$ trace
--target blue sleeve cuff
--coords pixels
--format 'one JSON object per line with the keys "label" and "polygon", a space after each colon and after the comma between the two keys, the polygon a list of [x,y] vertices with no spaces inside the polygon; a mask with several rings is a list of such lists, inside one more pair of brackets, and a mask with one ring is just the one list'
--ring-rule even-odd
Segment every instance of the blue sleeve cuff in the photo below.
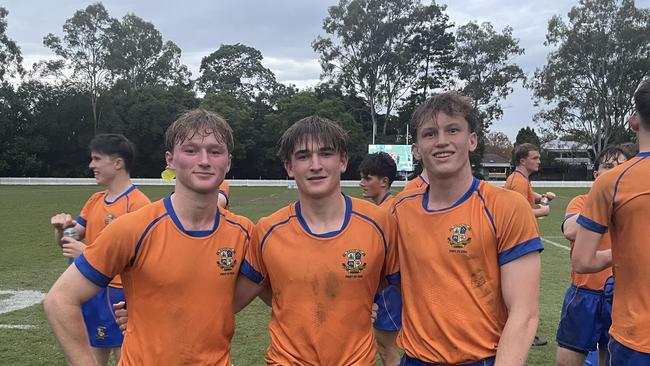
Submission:
{"label": "blue sleeve cuff", "polygon": [[77,256],[74,262],[75,265],[78,269],[86,278],[99,287],[106,287],[110,283],[111,279],[95,269],[86,259],[82,253],[81,255]]}
{"label": "blue sleeve cuff", "polygon": [[607,226],[602,225],[585,217],[581,215],[577,218],[577,223],[589,230],[598,233],[603,234],[607,232]]}
{"label": "blue sleeve cuff", "polygon": [[400,272],[397,272],[386,276],[387,282],[391,285],[395,285],[399,284],[401,279],[401,275]]}
{"label": "blue sleeve cuff", "polygon": [[87,225],[87,220],[81,216],[77,216],[75,220],[76,220],[76,222],[85,228]]}
{"label": "blue sleeve cuff", "polygon": [[544,249],[543,245],[539,237],[536,237],[518,244],[511,248],[502,252],[498,256],[498,262],[500,266],[502,266],[527,254],[537,251],[540,252]]}
{"label": "blue sleeve cuff", "polygon": [[251,264],[245,260],[244,259],[240,267],[240,272],[252,281],[258,284],[260,284],[264,278],[259,272],[255,270]]}

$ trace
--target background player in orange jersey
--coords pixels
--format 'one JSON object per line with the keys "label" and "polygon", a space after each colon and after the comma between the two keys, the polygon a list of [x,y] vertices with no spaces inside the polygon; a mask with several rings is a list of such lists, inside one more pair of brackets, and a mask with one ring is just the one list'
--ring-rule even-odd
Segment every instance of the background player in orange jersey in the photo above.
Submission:
{"label": "background player in orange jersey", "polygon": [[[648,249],[650,230],[647,220],[650,215],[650,126],[650,80],[644,80],[634,93],[635,113],[629,120],[630,127],[637,133],[640,152],[634,157],[604,174],[595,181],[577,220],[580,226],[577,232],[572,254],[572,262],[574,270],[579,273],[591,273],[598,272],[612,265],[616,284],[612,310],[612,322],[608,347],[610,365],[650,365],[650,280],[650,253]],[[599,250],[602,237],[607,231],[611,235],[612,249],[603,251]]]}
{"label": "background player in orange jersey", "polygon": [[[136,210],[150,203],[149,199],[133,185],[130,179],[130,171],[135,158],[135,147],[125,136],[117,134],[101,134],[94,137],[89,146],[91,157],[89,167],[92,171],[98,184],[107,188],[106,190],[93,194],[83,207],[80,214],[73,220],[70,214],[60,213],[50,218],[54,231],[55,242],[61,246],[63,255],[69,258],[70,262],[81,253],[86,246],[82,239],[90,245],[111,221],[119,216]],[[119,359],[123,337],[113,315],[111,304],[125,300],[121,282],[117,276],[108,286],[104,287],[93,297],[82,305],[82,310],[89,341],[98,364],[106,366],[111,351],[115,351],[115,357]],[[65,228],[73,228],[77,235],[77,239],[68,236],[62,237]]]}
{"label": "background player in orange jersey", "polygon": [[395,223],[388,210],[378,210],[374,204],[342,194],[340,187],[340,177],[347,167],[348,157],[348,137],[346,132],[334,122],[313,115],[296,122],[283,135],[280,142],[280,153],[288,175],[295,179],[299,201],[259,220],[237,282],[237,308],[244,306],[266,286],[270,286],[272,293],[272,314],[269,326],[271,342],[264,360],[270,365],[373,365],[376,355],[370,315],[374,296],[383,278],[393,284],[400,280],[395,243],[396,233]]}
{"label": "background player in orange jersey", "polygon": [[404,191],[421,187],[428,184],[428,179],[427,174],[425,170],[423,170],[418,176],[410,180],[405,184]]}
{"label": "background player in orange jersey", "polygon": [[95,365],[85,333],[77,331],[82,321],[78,306],[119,273],[122,277],[129,310],[129,323],[125,333],[120,365],[178,365],[182,364],[231,366],[230,345],[234,329],[234,289],[239,266],[242,262],[253,226],[249,220],[218,208],[218,188],[230,166],[233,143],[232,130],[223,119],[210,112],[198,109],[183,114],[167,129],[165,137],[167,165],[177,173],[174,193],[137,211],[118,218],[84,251],[56,282],[46,297],[44,307],[49,321],[70,365]]}
{"label": "background player in orange jersey", "polygon": [[[548,206],[548,202],[554,199],[556,195],[552,192],[547,192],[543,194],[536,193],[532,190],[532,186],[529,180],[530,175],[538,171],[541,161],[540,159],[541,155],[538,147],[529,143],[525,143],[516,147],[513,154],[513,160],[515,165],[515,169],[507,179],[504,188],[516,191],[523,195],[528,201],[533,209],[536,218],[546,216],[550,213],[550,206]],[[537,208],[536,204],[542,204]]]}
{"label": "background player in orange jersey", "polygon": [[[373,324],[375,331],[378,352],[384,365],[398,365],[400,357],[396,341],[398,332],[401,327],[401,312],[402,304],[400,291],[396,286],[390,285],[375,295],[374,303],[378,306],[376,318]],[[363,197],[386,209],[390,209],[394,202],[394,197],[390,190],[392,184],[397,174],[397,167],[395,161],[389,154],[380,151],[366,156],[359,166],[360,178],[360,185]]]}
{"label": "background player in orange jersey", "polygon": [[544,249],[538,236],[536,222],[528,204],[518,193],[502,189],[476,179],[472,175],[469,153],[477,147],[477,118],[470,99],[452,92],[435,95],[419,106],[412,118],[412,129],[415,133],[414,156],[423,162],[430,185],[398,194],[393,212],[398,222],[399,254],[403,305],[402,328],[398,336],[398,344],[405,352],[401,365],[524,365],[537,326],[539,285],[541,268],[539,251]]}
{"label": "background player in orange jersey", "polygon": [[[605,359],[607,344],[609,340],[608,331],[611,324],[611,292],[613,288],[612,269],[609,267],[602,271],[594,274],[579,274],[571,271],[572,282],[565,296],[559,325],[556,338],[558,344],[557,355],[557,366],[583,366],[588,353],[598,349],[600,354],[600,364],[605,366]],[[619,165],[627,160],[626,152],[620,146],[609,146],[600,153],[595,162],[594,178]],[[566,238],[573,244],[578,227],[576,220],[584,204],[587,194],[574,197],[567,207],[562,230]],[[611,248],[611,240],[609,234],[604,234],[598,250],[607,250]]]}

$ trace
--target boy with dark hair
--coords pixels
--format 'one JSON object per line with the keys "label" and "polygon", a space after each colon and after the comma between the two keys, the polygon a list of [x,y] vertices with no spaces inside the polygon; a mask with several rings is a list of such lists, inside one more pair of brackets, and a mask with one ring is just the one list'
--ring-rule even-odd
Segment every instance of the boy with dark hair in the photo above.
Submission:
{"label": "boy with dark hair", "polygon": [[[392,194],[390,191],[391,186],[397,175],[397,167],[395,162],[391,156],[383,151],[367,155],[359,166],[359,170],[361,178],[359,184],[362,189],[362,193],[363,197],[370,200],[381,207]],[[388,203],[386,207],[391,207]]]}
{"label": "boy with dark hair", "polygon": [[[538,147],[530,143],[526,143],[516,146],[513,153],[513,163],[516,167],[507,179],[504,188],[518,192],[527,199],[536,218],[546,216],[550,213],[550,206],[548,206],[548,202],[554,199],[556,195],[552,192],[547,192],[543,194],[539,194],[533,191],[529,178],[531,174],[538,171],[541,161],[541,155]],[[540,204],[540,206],[536,208],[536,204]]]}
{"label": "boy with dark hair", "polygon": [[[611,295],[610,290],[613,285],[613,281],[608,279],[613,275],[612,268],[608,267],[600,272],[592,274],[579,274],[574,271],[571,272],[572,282],[565,295],[560,322],[556,338],[558,344],[557,355],[557,366],[583,366],[588,353],[598,349],[600,354],[600,364],[605,365],[606,348],[609,340],[608,331],[611,324]],[[601,152],[596,160],[593,174],[595,179],[627,160],[625,152],[620,146],[608,146]],[[573,244],[578,227],[576,220],[585,203],[587,193],[573,198],[567,207],[562,228],[565,237]],[[611,248],[611,238],[607,232],[600,241],[599,250],[607,250]]]}
{"label": "boy with dark hair", "polygon": [[478,123],[471,99],[450,92],[434,96],[419,106],[411,119],[416,138],[413,148],[415,157],[422,162],[430,184],[415,190],[401,192],[392,211],[398,222],[401,283],[403,303],[402,329],[398,337],[398,344],[405,352],[401,365],[436,365],[440,364],[487,365],[523,365],[536,330],[541,266],[539,253],[543,248],[537,232],[537,226],[528,204],[519,194],[493,186],[472,176],[469,154],[476,148],[478,141],[476,131]]}
{"label": "boy with dark hair", "polygon": [[[397,333],[401,327],[401,295],[396,286],[391,285],[376,293],[374,300],[378,307],[376,319],[373,324],[379,355],[384,365],[397,365],[399,361],[399,350],[396,344]],[[359,166],[361,179],[359,184],[362,189],[363,197],[370,200],[381,207],[390,209],[394,202],[394,195],[389,191],[397,173],[397,167],[395,162],[389,154],[382,151],[367,155]]]}
{"label": "boy with dark hair", "polygon": [[[640,153],[621,165],[615,167],[595,181],[577,220],[579,226],[571,257],[574,270],[578,273],[596,273],[614,265],[616,287],[612,310],[612,322],[608,347],[611,365],[650,365],[650,280],[650,251],[648,251],[648,239],[650,235],[650,227],[646,221],[650,214],[650,187],[648,180],[650,173],[650,80],[644,80],[634,93],[635,113],[629,120],[630,127],[637,133]],[[606,232],[611,234],[612,250],[598,250],[602,239]]]}
{"label": "boy with dark hair", "polygon": [[222,118],[208,111],[197,109],[183,114],[165,131],[166,163],[176,174],[175,189],[172,194],[137,211],[118,218],[85,250],[56,282],[45,299],[44,306],[50,324],[70,364],[89,365],[95,364],[84,334],[77,330],[82,321],[77,307],[119,273],[124,280],[124,289],[129,306],[129,321],[126,329],[120,365],[197,364],[230,366],[230,344],[234,329],[233,294],[239,266],[243,259],[253,226],[250,220],[218,208],[218,188],[229,168],[233,146],[232,130]]}
{"label": "boy with dark hair", "polygon": [[[107,225],[117,217],[145,206],[150,203],[149,199],[130,182],[130,172],[135,156],[135,147],[125,136],[117,134],[99,134],[90,142],[91,160],[88,167],[93,171],[97,183],[107,189],[91,196],[75,220],[67,213],[59,213],[51,218],[51,223],[54,228],[55,242],[61,246],[63,254],[71,261],[82,253],[87,244],[92,244]],[[86,330],[95,360],[100,365],[107,365],[111,350],[119,360],[123,337],[113,315],[111,304],[124,300],[124,293],[120,277],[116,276],[107,286],[103,286],[97,294],[81,305]],[[76,239],[70,236],[63,237],[63,230],[73,228],[77,235]]]}
{"label": "boy with dark hair", "polygon": [[375,351],[370,314],[374,296],[383,278],[391,285],[399,281],[394,220],[386,210],[378,210],[370,203],[341,194],[340,177],[347,167],[348,157],[348,137],[346,132],[334,122],[315,116],[300,119],[285,132],[281,139],[279,153],[289,176],[295,179],[298,195],[298,201],[260,220],[255,228],[251,245],[242,266],[236,289],[237,309],[244,306],[265,289],[272,291],[272,314],[269,327],[271,342],[264,360],[270,365],[374,365]]}

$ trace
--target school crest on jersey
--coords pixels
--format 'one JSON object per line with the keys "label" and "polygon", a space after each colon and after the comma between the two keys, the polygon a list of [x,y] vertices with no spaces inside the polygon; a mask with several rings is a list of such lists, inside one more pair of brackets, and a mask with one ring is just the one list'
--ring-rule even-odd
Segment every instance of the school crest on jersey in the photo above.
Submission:
{"label": "school crest on jersey", "polygon": [[342,256],[346,258],[346,262],[342,263],[342,267],[350,274],[358,274],[362,272],[366,267],[368,263],[361,261],[366,254],[362,251],[358,249],[351,249],[344,252]]}
{"label": "school crest on jersey", "polygon": [[105,224],[106,225],[110,224],[113,220],[117,218],[117,216],[112,213],[108,213],[104,220]]}
{"label": "school crest on jersey", "polygon": [[221,248],[217,251],[218,259],[218,264],[222,270],[228,272],[233,270],[237,263],[237,261],[235,258],[235,248],[225,247],[227,248]]}
{"label": "school crest on jersey", "polygon": [[454,248],[459,249],[463,248],[471,242],[471,238],[469,234],[471,230],[471,226],[467,224],[457,224],[450,227],[451,234],[448,238],[448,243]]}

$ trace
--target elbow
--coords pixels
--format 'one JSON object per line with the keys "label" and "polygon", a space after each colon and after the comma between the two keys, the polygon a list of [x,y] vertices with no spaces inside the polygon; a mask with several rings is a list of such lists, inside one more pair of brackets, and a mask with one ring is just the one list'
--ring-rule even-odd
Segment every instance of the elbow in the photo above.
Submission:
{"label": "elbow", "polygon": [[592,273],[594,271],[591,271],[587,261],[585,261],[583,257],[577,256],[576,256],[574,252],[571,258],[571,259],[573,271],[580,274]]}

